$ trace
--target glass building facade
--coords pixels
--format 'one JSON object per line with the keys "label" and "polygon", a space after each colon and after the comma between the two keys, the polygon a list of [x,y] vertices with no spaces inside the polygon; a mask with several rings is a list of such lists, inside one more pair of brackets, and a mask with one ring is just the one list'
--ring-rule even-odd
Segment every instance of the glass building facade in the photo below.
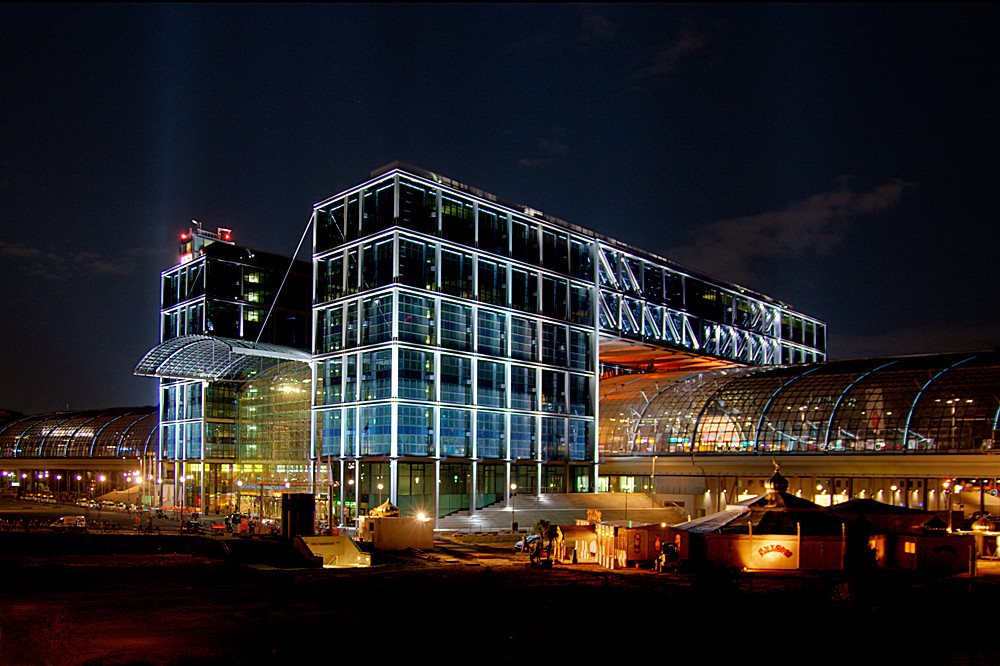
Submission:
{"label": "glass building facade", "polygon": [[1000,447],[1000,400],[996,391],[1000,381],[1000,352],[986,352],[824,362],[772,367],[748,367],[707,372],[680,379],[657,373],[618,376],[603,381],[599,435],[603,455],[721,454],[742,453],[768,455],[775,454],[954,453],[991,452]]}
{"label": "glass building facade", "polygon": [[[180,263],[161,274],[161,342],[137,366],[137,374],[160,377],[160,499],[164,505],[203,511],[249,510],[258,515],[273,516],[281,507],[276,495],[286,489],[309,490],[309,424],[310,264],[233,245],[229,229],[209,233],[196,224],[181,240]],[[286,352],[302,350],[297,361]],[[265,347],[272,356],[259,356]],[[236,354],[255,350],[258,355]]]}
{"label": "glass building facade", "polygon": [[0,425],[0,495],[24,497],[40,491],[67,502],[82,497],[94,497],[106,491],[140,485],[139,498],[151,504],[155,479],[153,473],[158,453],[158,416],[156,407],[139,407],[84,411],[71,411],[35,416],[20,417]]}
{"label": "glass building facade", "polygon": [[688,368],[822,361],[825,357],[825,325],[761,295],[687,272],[667,260],[429,172],[396,163],[375,172],[368,181],[317,204],[314,209],[314,362],[313,421],[315,448],[325,481],[342,504],[363,511],[388,498],[406,512],[422,511],[439,516],[461,509],[475,510],[508,497],[513,483],[519,493],[594,491],[598,458],[599,380],[611,367]]}
{"label": "glass building facade", "polygon": [[639,370],[688,371],[790,362],[816,362],[825,359],[825,325],[765,296],[693,273],[652,254],[427,171],[394,163],[373,173],[369,180],[314,205],[312,265],[233,246],[229,229],[209,233],[197,226],[182,237],[180,264],[162,273],[161,341],[136,367],[136,373],[160,378],[160,457],[164,504],[218,511],[239,508],[273,515],[277,495],[288,489],[316,492],[318,514],[343,523],[389,499],[403,511],[440,517],[461,510],[475,511],[518,494],[593,492],[597,486],[600,377]]}

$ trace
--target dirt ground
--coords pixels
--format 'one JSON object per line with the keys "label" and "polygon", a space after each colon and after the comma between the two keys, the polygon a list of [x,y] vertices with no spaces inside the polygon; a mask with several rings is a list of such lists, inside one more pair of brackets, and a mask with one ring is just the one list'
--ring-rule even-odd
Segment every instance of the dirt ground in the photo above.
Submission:
{"label": "dirt ground", "polygon": [[648,571],[608,571],[591,565],[557,566],[547,571],[529,567],[526,555],[512,553],[510,539],[467,538],[441,542],[434,552],[420,555],[374,553],[372,568],[344,570],[308,568],[291,549],[275,540],[215,539],[211,537],[28,533],[0,533],[0,665],[59,664],[281,664],[349,659],[459,662],[481,664],[524,662],[562,654],[573,661],[625,657],[672,661],[695,650],[711,663],[740,657],[753,661],[774,657],[774,649],[796,661],[843,664],[847,659],[916,659],[915,663],[999,663],[1000,651],[981,640],[1000,581],[998,576],[919,579],[885,572],[865,575],[771,574],[717,571],[658,574]]}

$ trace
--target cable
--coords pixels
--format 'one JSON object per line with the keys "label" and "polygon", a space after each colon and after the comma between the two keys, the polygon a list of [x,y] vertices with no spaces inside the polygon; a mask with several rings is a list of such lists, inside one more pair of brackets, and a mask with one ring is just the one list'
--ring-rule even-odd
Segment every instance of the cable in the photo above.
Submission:
{"label": "cable", "polygon": [[295,261],[313,221],[313,216],[311,216],[308,221],[295,251],[292,256],[287,270],[279,285],[267,314],[253,343],[253,347],[256,348],[260,338],[272,313],[284,285],[294,265]]}

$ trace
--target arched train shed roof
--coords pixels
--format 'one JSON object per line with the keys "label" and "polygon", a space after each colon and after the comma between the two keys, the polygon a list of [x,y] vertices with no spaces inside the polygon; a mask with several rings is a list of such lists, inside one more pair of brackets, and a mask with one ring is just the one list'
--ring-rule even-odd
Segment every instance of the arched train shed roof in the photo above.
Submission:
{"label": "arched train shed roof", "polygon": [[963,452],[1000,449],[1000,351],[838,361],[809,364],[728,369],[684,376],[657,373],[615,376],[601,381],[599,439],[602,455],[692,453],[770,453]]}
{"label": "arched train shed roof", "polygon": [[63,458],[78,459],[137,458],[156,454],[158,446],[158,407],[139,407],[88,411],[75,411],[24,417],[0,426],[0,458]]}

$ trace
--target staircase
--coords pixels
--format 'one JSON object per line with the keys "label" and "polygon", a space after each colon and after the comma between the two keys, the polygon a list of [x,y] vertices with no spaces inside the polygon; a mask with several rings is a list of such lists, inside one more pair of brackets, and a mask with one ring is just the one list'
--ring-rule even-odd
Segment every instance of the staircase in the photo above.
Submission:
{"label": "staircase", "polygon": [[510,531],[514,520],[520,532],[529,532],[540,518],[557,525],[573,525],[577,519],[587,519],[588,508],[602,511],[602,521],[621,521],[628,520],[634,523],[665,523],[672,525],[685,521],[687,517],[679,507],[669,503],[664,506],[646,494],[622,493],[573,493],[567,494],[518,495],[514,498],[513,517],[510,505],[499,502],[469,515],[468,511],[461,511],[438,520],[438,529],[471,532],[491,532]]}

